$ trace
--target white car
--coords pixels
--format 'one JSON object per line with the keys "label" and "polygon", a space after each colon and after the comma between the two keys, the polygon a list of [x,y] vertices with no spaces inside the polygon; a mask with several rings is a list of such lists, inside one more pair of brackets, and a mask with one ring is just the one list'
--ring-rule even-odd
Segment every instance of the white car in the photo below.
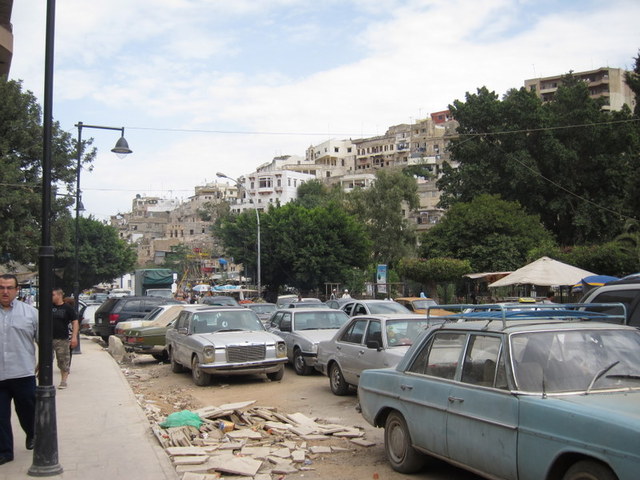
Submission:
{"label": "white car", "polygon": [[326,309],[310,308],[300,308],[279,310],[274,314],[267,325],[267,329],[285,340],[287,348],[287,355],[295,370],[298,375],[308,375],[313,371],[317,356],[318,342],[332,338],[336,331],[350,319],[344,312],[332,309],[325,305]]}
{"label": "white car", "polygon": [[180,373],[185,367],[191,370],[193,382],[199,386],[205,386],[210,383],[212,375],[235,375],[266,374],[271,381],[282,380],[284,373],[284,365],[287,361],[286,343],[275,334],[267,332],[255,313],[250,309],[239,307],[212,306],[206,309],[201,306],[186,306],[175,323],[166,333],[166,345],[173,373]]}

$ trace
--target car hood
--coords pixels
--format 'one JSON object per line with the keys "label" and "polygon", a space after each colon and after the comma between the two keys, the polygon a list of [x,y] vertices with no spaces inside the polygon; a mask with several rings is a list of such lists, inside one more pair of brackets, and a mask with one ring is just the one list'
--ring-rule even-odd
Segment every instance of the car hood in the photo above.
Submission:
{"label": "car hood", "polygon": [[294,332],[298,337],[303,338],[312,343],[318,343],[333,338],[338,329],[319,329],[317,330],[297,330]]}
{"label": "car hood", "polygon": [[635,420],[636,424],[640,424],[640,410],[637,408],[640,403],[640,391],[635,391],[629,392],[604,393],[592,392],[587,395],[575,395],[554,397],[560,401],[571,405],[570,409],[578,411],[581,410],[587,412],[589,416],[602,418],[605,417],[612,419],[618,417],[622,418],[625,423],[631,419]]}
{"label": "car hood", "polygon": [[213,345],[228,344],[257,343],[272,344],[282,340],[281,338],[269,332],[263,331],[231,331],[229,332],[217,332],[191,335],[194,337],[198,337],[204,344],[208,343]]}

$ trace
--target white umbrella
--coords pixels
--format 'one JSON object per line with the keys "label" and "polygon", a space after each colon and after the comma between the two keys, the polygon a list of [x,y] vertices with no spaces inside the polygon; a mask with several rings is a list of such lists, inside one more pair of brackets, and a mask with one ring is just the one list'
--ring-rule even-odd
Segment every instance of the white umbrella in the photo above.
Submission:
{"label": "white umbrella", "polygon": [[582,280],[586,276],[594,275],[594,273],[552,259],[548,257],[541,257],[541,258],[517,270],[495,282],[488,284],[490,288],[512,285],[528,284],[539,286],[563,286],[574,285]]}
{"label": "white umbrella", "polygon": [[193,291],[200,292],[208,291],[211,289],[210,285],[204,284],[199,284],[191,288]]}

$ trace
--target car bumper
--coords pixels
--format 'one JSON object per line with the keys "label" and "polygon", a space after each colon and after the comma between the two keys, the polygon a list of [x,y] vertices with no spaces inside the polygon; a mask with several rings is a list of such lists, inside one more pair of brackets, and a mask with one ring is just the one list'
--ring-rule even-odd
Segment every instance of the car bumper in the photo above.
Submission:
{"label": "car bumper", "polygon": [[164,345],[143,345],[131,344],[125,343],[124,346],[126,351],[132,352],[140,354],[157,354],[162,353],[166,349]]}
{"label": "car bumper", "polygon": [[279,371],[287,361],[287,357],[280,359],[267,361],[263,362],[235,364],[200,364],[199,369],[206,373],[214,375],[240,375],[273,373]]}

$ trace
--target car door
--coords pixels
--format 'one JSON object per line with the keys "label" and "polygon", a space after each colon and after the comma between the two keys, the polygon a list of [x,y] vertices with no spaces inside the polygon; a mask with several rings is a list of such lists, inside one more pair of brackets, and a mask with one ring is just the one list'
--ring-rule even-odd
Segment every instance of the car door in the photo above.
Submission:
{"label": "car door", "polygon": [[448,400],[463,352],[467,336],[465,332],[454,332],[440,331],[433,334],[428,341],[422,343],[405,372],[397,392],[398,397],[406,409],[406,418],[413,443],[421,448],[438,455],[448,456],[446,437]]}
{"label": "car door", "polygon": [[504,336],[474,333],[469,335],[459,381],[452,386],[448,395],[447,426],[447,442],[448,456],[454,460],[472,468],[498,478],[517,478],[517,446],[518,400],[516,396],[511,395],[507,388],[506,373],[502,344]]}
{"label": "car door", "polygon": [[357,385],[361,366],[361,361],[359,357],[365,347],[363,343],[364,337],[368,323],[368,319],[359,319],[352,322],[342,335],[336,342],[336,359],[339,364],[346,382],[353,385]]}
{"label": "car door", "polygon": [[[363,370],[374,368],[383,368],[389,366],[385,364],[385,354],[382,343],[382,329],[380,320],[370,319],[368,322],[362,343],[357,350],[354,351],[353,362],[353,371],[358,380]],[[366,347],[368,341],[376,341],[381,349],[371,348]]]}
{"label": "car door", "polygon": [[278,325],[274,333],[284,339],[287,349],[287,355],[290,361],[293,361],[293,353],[294,341],[292,329],[293,327],[293,314],[290,312],[283,312],[281,317],[279,319]]}
{"label": "car door", "polygon": [[172,333],[172,353],[177,362],[187,367],[190,367],[190,353],[188,349],[187,341],[189,336],[189,329],[191,316],[191,312],[182,312],[182,313],[177,322],[176,327]]}

